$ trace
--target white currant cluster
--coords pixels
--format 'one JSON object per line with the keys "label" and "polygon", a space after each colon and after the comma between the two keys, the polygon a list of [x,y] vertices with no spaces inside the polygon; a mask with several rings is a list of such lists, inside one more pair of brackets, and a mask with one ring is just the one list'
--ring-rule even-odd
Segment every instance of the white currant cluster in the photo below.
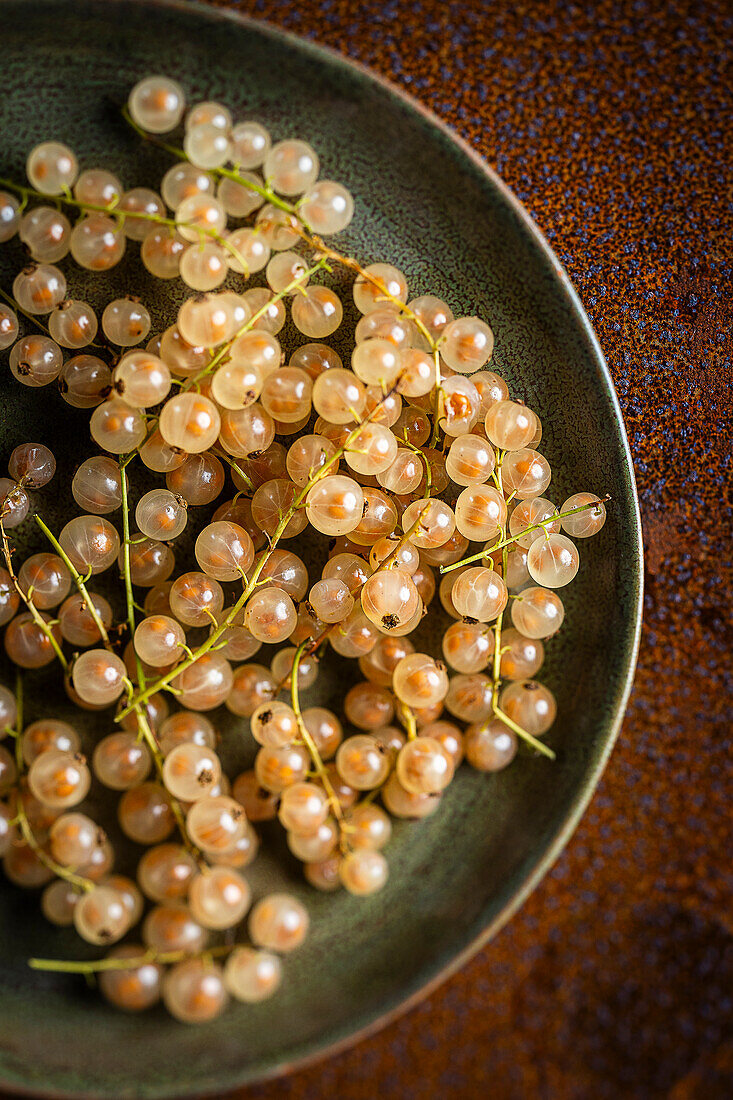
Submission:
{"label": "white currant cluster", "polygon": [[[15,379],[29,388],[57,383],[66,403],[90,411],[90,434],[99,451],[73,471],[72,494],[80,510],[56,535],[35,515],[49,548],[18,563],[6,533],[29,519],[32,494],[55,476],[55,457],[43,443],[18,446],[0,483],[0,615],[6,654],[22,674],[56,662],[69,700],[82,709],[105,712],[88,762],[77,730],[53,711],[24,720],[22,683],[0,688],[0,852],[7,877],[22,887],[43,887],[42,912],[94,944],[113,945],[142,920],[138,943],[124,942],[96,963],[34,962],[54,970],[98,971],[104,996],[124,1010],[141,1010],[161,998],[178,1019],[198,1023],[218,1015],[230,995],[249,1003],[271,995],[281,980],[280,956],[303,943],[309,919],[300,901],[285,893],[253,900],[244,870],[258,852],[256,823],[278,817],[311,885],[369,896],[385,884],[392,818],[422,818],[434,812],[462,760],[487,773],[509,765],[521,740],[552,757],[543,740],[557,711],[551,690],[534,679],[565,612],[556,590],[573,579],[580,563],[575,540],[603,527],[605,506],[594,494],[576,494],[558,508],[545,497],[552,471],[541,451],[542,423],[488,366],[495,342],[489,325],[428,294],[410,298],[405,274],[385,261],[363,266],[322,240],[348,226],[355,205],[346,187],[319,177],[319,156],[304,140],[273,141],[259,122],[234,122],[226,106],[208,101],[187,108],[177,82],[154,75],[132,89],[127,110],[132,125],[153,141],[184,123],[183,146],[159,187],[127,190],[101,166],[80,171],[74,152],[55,141],[36,146],[27,159],[28,186],[1,181],[0,241],[19,235],[31,258],[0,306],[0,341]],[[86,270],[104,272],[122,260],[129,241],[139,241],[142,264],[163,282],[180,278],[190,290],[166,330],[151,335],[151,311],[134,297],[93,303],[69,296],[75,270],[58,267],[68,256]],[[114,793],[122,833],[146,848],[133,879],[114,871],[114,845],[81,808],[93,780]],[[362,679],[347,691],[341,716],[321,706],[301,707],[300,693],[316,683],[329,651],[357,661]],[[229,778],[222,768],[211,713],[224,705],[258,745],[253,769]],[[338,265],[354,275],[353,298],[358,314],[348,364],[326,340],[344,325],[343,301],[320,277]],[[435,599],[450,617],[439,655],[422,652],[410,639]],[[312,576],[297,546],[307,527],[326,537],[320,575]],[[136,461],[161,477],[160,486],[138,495],[128,477]],[[287,309],[301,339],[287,347],[281,337]],[[249,943],[217,937],[240,926],[248,914]],[[193,529],[193,558],[177,551],[179,537]]]}

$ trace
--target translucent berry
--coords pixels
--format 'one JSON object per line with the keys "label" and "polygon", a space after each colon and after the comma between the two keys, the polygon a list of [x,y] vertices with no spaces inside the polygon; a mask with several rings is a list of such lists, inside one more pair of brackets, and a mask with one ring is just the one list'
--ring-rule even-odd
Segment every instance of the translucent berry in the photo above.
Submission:
{"label": "translucent berry", "polygon": [[47,141],[34,146],[27,158],[26,167],[27,175],[32,187],[45,195],[60,195],[66,190],[70,190],[76,179],[78,172],[78,165],[74,153],[64,144],[52,141]]}
{"label": "translucent berry", "polygon": [[288,953],[301,945],[305,939],[309,926],[308,914],[303,905],[294,896],[283,893],[273,893],[259,900],[251,911],[248,924],[251,939],[256,946],[268,949],[280,953]]}
{"label": "translucent berry", "polygon": [[129,915],[126,907],[118,892],[109,886],[99,885],[89,892],[82,894],[74,909],[73,919],[75,928],[81,937],[91,944],[108,944],[119,940],[129,929]]}
{"label": "translucent berry", "polygon": [[560,512],[565,513],[591,504],[595,506],[578,513],[564,516],[561,521],[563,529],[573,538],[583,538],[590,537],[595,534],[603,527],[606,517],[605,505],[592,493],[578,493],[568,498],[561,506]]}
{"label": "translucent berry", "polygon": [[61,809],[76,805],[85,798],[90,786],[91,777],[84,758],[78,754],[54,749],[50,749],[36,758],[31,765],[28,774],[28,780],[31,793],[43,803],[49,806]]}
{"label": "translucent berry", "polygon": [[124,689],[124,683],[126,672],[124,662],[114,654],[102,649],[94,649],[81,654],[74,663],[72,670],[72,679],[75,690],[84,701],[95,706],[109,705],[118,699]]}
{"label": "translucent berry", "polygon": [[194,802],[206,796],[215,788],[221,777],[221,765],[217,756],[211,749],[189,742],[174,747],[166,756],[162,774],[165,785],[174,798],[187,802]]}
{"label": "translucent berry", "polygon": [[503,769],[513,760],[517,750],[517,736],[498,718],[489,722],[479,723],[469,726],[466,731],[465,742],[466,759],[475,769],[486,772],[493,772]]}
{"label": "translucent berry", "polygon": [[185,107],[185,95],[181,86],[176,81],[164,76],[155,75],[142,78],[131,90],[128,100],[128,109],[134,122],[149,133],[166,133],[174,129],[180,121]]}
{"label": "translucent berry", "polygon": [[224,984],[222,968],[216,963],[207,959],[194,958],[176,964],[167,973],[163,982],[163,999],[167,1009],[177,1019],[186,1023],[205,1023],[219,1016],[226,1006],[229,997]]}
{"label": "translucent berry", "polygon": [[339,869],[340,880],[348,892],[357,896],[367,896],[374,893],[383,888],[388,876],[388,867],[386,859],[379,851],[365,849],[349,852],[341,862]]}
{"label": "translucent berry", "polygon": [[232,927],[241,921],[249,908],[251,896],[250,888],[243,876],[233,869],[222,866],[217,866],[196,876],[191,883],[189,891],[189,905],[193,916],[203,927],[215,930],[224,930]]}

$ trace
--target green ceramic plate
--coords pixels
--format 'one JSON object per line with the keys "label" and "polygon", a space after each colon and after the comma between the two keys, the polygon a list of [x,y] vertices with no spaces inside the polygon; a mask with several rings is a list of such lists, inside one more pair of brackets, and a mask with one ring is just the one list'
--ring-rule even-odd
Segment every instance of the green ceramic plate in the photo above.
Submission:
{"label": "green ceramic plate", "polygon": [[[321,155],[323,175],[345,181],[356,197],[356,218],[343,245],[363,260],[391,259],[406,271],[412,293],[438,292],[459,312],[488,317],[496,333],[495,367],[543,417],[545,452],[552,463],[554,499],[584,488],[614,496],[604,532],[583,549],[582,572],[567,594],[567,625],[550,647],[544,676],[558,696],[558,719],[551,736],[558,762],[524,756],[503,774],[488,778],[464,768],[433,819],[400,827],[389,850],[391,877],[385,892],[367,901],[305,893],[314,921],[308,945],[287,962],[287,979],[279,996],[257,1008],[235,1007],[214,1024],[198,1030],[175,1024],[162,1010],[133,1019],[111,1011],[79,980],[32,973],[24,962],[32,953],[77,958],[80,944],[72,934],[52,932],[38,913],[37,899],[3,887],[0,896],[0,1087],[21,1092],[74,1097],[179,1097],[229,1088],[279,1073],[377,1028],[460,966],[505,923],[556,859],[591,796],[619,728],[634,668],[641,602],[641,542],[632,468],[616,396],[594,334],[567,277],[519,203],[475,154],[418,104],[344,59],[268,27],[186,3],[145,4],[121,0],[0,0],[3,76],[0,103],[0,175],[21,178],[25,153],[38,140],[55,137],[74,146],[84,167],[102,163],[117,170],[127,186],[158,180],[168,161],[128,132],[118,112],[136,78],[161,69],[183,81],[191,98],[222,98],[238,116],[261,118],[277,137],[296,135],[312,141]],[[51,391],[21,391],[4,366],[0,374],[0,450],[3,463],[12,447],[26,438],[51,442],[70,464],[91,453],[84,416],[68,409]],[[278,850],[256,862],[255,888],[277,879],[301,890],[296,862]],[[154,295],[137,261],[115,272],[109,286]],[[69,496],[61,486],[38,502],[52,519],[62,514]],[[0,282],[7,287],[19,255],[0,248]],[[31,689],[30,711],[44,691],[41,677]],[[236,740],[241,760],[253,754],[243,735]],[[88,731],[92,742],[107,728]]]}

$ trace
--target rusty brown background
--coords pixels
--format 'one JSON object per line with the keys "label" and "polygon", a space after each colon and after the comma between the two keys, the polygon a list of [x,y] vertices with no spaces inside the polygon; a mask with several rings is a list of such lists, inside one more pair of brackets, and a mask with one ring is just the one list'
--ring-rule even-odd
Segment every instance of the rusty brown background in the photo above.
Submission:
{"label": "rusty brown background", "polygon": [[377,2],[249,0],[229,5],[344,51],[395,81],[451,123],[504,176],[547,235],[579,291],[609,361],[626,420],[639,484],[647,553],[645,627],[635,688],[621,737],[596,797],[562,859],[510,925],[462,971],[406,1017],[350,1051],[281,1081],[247,1090],[247,1100],[389,1100],[393,1098],[620,1098],[704,1100],[733,1097],[733,918],[731,910],[731,691],[732,607],[731,410],[733,173],[732,6],[720,3],[471,3],[428,0]]}

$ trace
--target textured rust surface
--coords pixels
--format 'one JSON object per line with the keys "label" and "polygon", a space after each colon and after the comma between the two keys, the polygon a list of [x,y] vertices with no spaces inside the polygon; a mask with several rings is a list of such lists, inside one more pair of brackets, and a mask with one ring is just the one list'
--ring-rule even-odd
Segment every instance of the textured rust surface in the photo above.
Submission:
{"label": "textured rust surface", "polygon": [[451,124],[502,174],[544,230],[577,287],[605,350],[622,404],[636,465],[647,546],[645,628],[635,689],[622,735],[596,797],[559,864],[495,942],[419,1007],[371,1039],[317,1067],[246,1093],[251,1100],[379,1097],[614,1098],[716,1099],[733,1095],[733,919],[731,915],[731,652],[733,648],[731,516],[732,321],[731,8],[720,3],[600,3],[586,6],[527,3],[367,2],[250,2],[230,5],[347,52],[409,90]]}

